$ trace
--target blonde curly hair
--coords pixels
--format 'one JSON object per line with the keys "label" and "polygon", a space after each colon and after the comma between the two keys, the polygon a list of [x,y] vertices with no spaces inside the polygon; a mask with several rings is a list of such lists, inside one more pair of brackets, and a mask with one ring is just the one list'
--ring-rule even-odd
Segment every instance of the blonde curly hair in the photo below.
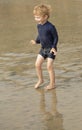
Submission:
{"label": "blonde curly hair", "polygon": [[35,6],[33,11],[33,15],[38,15],[43,16],[47,15],[49,19],[50,15],[51,9],[51,6],[50,5],[46,5],[43,4]]}

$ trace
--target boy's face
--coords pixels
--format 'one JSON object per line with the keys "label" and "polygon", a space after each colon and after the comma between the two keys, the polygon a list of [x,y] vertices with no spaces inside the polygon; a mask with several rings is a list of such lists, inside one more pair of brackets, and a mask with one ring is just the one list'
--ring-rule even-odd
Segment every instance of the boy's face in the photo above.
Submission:
{"label": "boy's face", "polygon": [[38,24],[42,24],[46,22],[48,17],[46,16],[48,15],[42,16],[38,15],[34,15],[35,22],[36,21]]}

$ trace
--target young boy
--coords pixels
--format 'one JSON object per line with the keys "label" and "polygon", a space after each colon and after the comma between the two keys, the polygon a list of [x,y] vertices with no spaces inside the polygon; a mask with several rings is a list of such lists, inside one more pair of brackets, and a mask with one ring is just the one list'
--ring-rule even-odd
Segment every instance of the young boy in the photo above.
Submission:
{"label": "young boy", "polygon": [[36,63],[35,64],[38,78],[38,82],[36,83],[35,88],[39,88],[42,83],[44,82],[42,72],[42,65],[45,59],[47,59],[47,69],[49,74],[50,80],[50,81],[49,85],[44,88],[48,90],[55,88],[55,75],[53,63],[56,56],[57,51],[58,35],[56,29],[54,25],[48,21],[48,20],[50,16],[50,6],[44,5],[38,5],[34,7],[33,13],[35,20],[38,24],[37,23],[38,35],[35,41],[33,40],[31,40],[31,43],[34,44],[39,44],[39,43],[41,44],[41,48],[36,60]]}

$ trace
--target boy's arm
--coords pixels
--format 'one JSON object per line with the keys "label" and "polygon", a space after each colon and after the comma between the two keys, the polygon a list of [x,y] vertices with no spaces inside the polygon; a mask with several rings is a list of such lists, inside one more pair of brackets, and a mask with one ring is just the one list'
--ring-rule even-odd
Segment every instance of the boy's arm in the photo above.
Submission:
{"label": "boy's arm", "polygon": [[53,43],[52,48],[55,48],[56,49],[58,41],[58,34],[56,29],[53,25],[53,27],[51,31],[52,35],[54,39]]}
{"label": "boy's arm", "polygon": [[33,44],[40,44],[39,36],[37,36],[36,40],[31,40],[30,43]]}
{"label": "boy's arm", "polygon": [[50,51],[52,54],[53,52],[55,56],[57,53],[57,48],[58,38],[58,34],[55,27],[53,25],[53,28],[51,30],[52,36],[54,37],[53,46],[52,44],[52,49]]}
{"label": "boy's arm", "polygon": [[35,41],[37,44],[40,44],[40,40],[39,35],[38,35]]}

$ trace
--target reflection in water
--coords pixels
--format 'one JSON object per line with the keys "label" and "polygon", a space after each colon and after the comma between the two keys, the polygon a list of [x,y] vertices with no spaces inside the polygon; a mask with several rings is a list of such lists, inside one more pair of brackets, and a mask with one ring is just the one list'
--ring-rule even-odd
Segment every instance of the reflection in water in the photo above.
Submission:
{"label": "reflection in water", "polygon": [[49,130],[64,130],[63,127],[63,119],[62,114],[58,112],[57,107],[57,106],[56,91],[54,90],[50,90],[52,91],[45,93],[44,91],[38,90],[41,91],[41,96],[40,105],[40,109],[43,114],[44,117],[43,118],[44,126],[47,127],[43,129],[46,130],[46,129]]}

